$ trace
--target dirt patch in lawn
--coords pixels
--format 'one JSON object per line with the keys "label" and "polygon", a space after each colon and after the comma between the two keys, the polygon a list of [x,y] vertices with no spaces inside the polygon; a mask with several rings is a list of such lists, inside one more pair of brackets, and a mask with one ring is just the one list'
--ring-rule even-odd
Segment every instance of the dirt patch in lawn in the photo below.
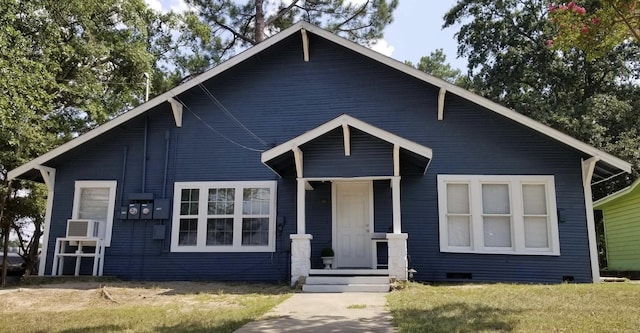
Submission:
{"label": "dirt patch in lawn", "polygon": [[230,284],[201,282],[83,282],[65,282],[65,283],[23,287],[4,290],[0,290],[0,296],[2,311],[7,313],[32,312],[53,312],[70,311],[98,306],[113,306],[142,305],[151,306],[178,305],[184,309],[195,307],[201,308],[239,307],[240,295],[255,294],[266,296],[287,293],[287,286]]}

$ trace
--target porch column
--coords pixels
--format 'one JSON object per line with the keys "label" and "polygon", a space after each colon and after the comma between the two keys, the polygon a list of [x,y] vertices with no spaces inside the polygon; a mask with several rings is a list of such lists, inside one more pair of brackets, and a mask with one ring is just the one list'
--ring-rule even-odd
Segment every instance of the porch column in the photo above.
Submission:
{"label": "porch column", "polygon": [[297,234],[300,235],[305,234],[306,225],[305,216],[306,210],[305,203],[306,197],[305,180],[301,178],[298,178],[297,183]]}
{"label": "porch column", "polygon": [[392,178],[391,182],[392,186],[392,195],[393,217],[393,234],[401,234],[401,212],[400,189],[400,178],[401,177],[397,176]]}
{"label": "porch column", "polygon": [[386,235],[388,242],[388,268],[390,277],[402,281],[407,281],[407,276],[408,265],[407,258],[407,243],[408,233],[389,233]]}
{"label": "porch column", "polygon": [[588,238],[589,242],[590,258],[592,274],[592,279],[593,283],[597,283],[601,282],[598,257],[594,215],[593,210],[593,204],[591,182],[596,163],[600,160],[598,157],[592,157],[587,160],[582,160],[582,170],[583,186],[585,202],[587,225]]}
{"label": "porch column", "polygon": [[44,222],[44,230],[42,236],[42,246],[38,269],[38,276],[44,276],[45,272],[49,239],[49,235],[51,223],[54,194],[56,169],[40,165],[35,168],[40,171],[47,188],[47,199]]}
{"label": "porch column", "polygon": [[291,234],[290,238],[292,242],[291,247],[291,285],[295,285],[301,277],[305,278],[309,276],[311,265],[310,254],[311,256],[311,246],[310,242],[313,236],[309,234]]}

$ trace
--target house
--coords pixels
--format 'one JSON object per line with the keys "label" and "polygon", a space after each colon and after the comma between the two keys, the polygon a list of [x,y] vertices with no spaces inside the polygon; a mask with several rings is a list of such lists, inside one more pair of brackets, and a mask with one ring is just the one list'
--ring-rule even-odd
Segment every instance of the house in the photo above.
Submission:
{"label": "house", "polygon": [[594,202],[594,209],[598,210],[602,210],[604,222],[605,238],[608,269],[614,271],[640,271],[640,179],[637,179],[632,185],[622,190]]}
{"label": "house", "polygon": [[[195,280],[292,281],[319,274],[379,274],[406,281],[409,269],[416,280],[437,281],[586,282],[599,280],[590,183],[631,170],[630,164],[502,106],[307,23],[298,23],[239,55],[87,133],[9,172],[9,177],[44,182],[49,188],[40,274],[101,274],[139,280]],[[329,245],[336,251],[332,269],[322,271],[321,250]]]}

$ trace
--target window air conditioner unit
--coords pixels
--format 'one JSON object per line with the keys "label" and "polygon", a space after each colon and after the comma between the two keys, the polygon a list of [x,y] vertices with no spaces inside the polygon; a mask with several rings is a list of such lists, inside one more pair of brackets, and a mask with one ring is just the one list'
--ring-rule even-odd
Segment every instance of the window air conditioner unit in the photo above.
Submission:
{"label": "window air conditioner unit", "polygon": [[100,237],[100,221],[91,220],[67,219],[67,225],[66,236],[69,237],[81,238],[96,237]]}

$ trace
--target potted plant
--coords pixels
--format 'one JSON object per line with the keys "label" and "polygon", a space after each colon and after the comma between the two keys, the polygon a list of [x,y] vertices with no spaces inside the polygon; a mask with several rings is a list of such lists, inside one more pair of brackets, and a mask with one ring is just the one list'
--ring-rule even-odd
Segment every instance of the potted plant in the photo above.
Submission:
{"label": "potted plant", "polygon": [[325,266],[324,269],[329,269],[333,268],[331,266],[333,262],[334,256],[334,252],[332,248],[330,247],[326,247],[322,249],[321,253],[321,257]]}

